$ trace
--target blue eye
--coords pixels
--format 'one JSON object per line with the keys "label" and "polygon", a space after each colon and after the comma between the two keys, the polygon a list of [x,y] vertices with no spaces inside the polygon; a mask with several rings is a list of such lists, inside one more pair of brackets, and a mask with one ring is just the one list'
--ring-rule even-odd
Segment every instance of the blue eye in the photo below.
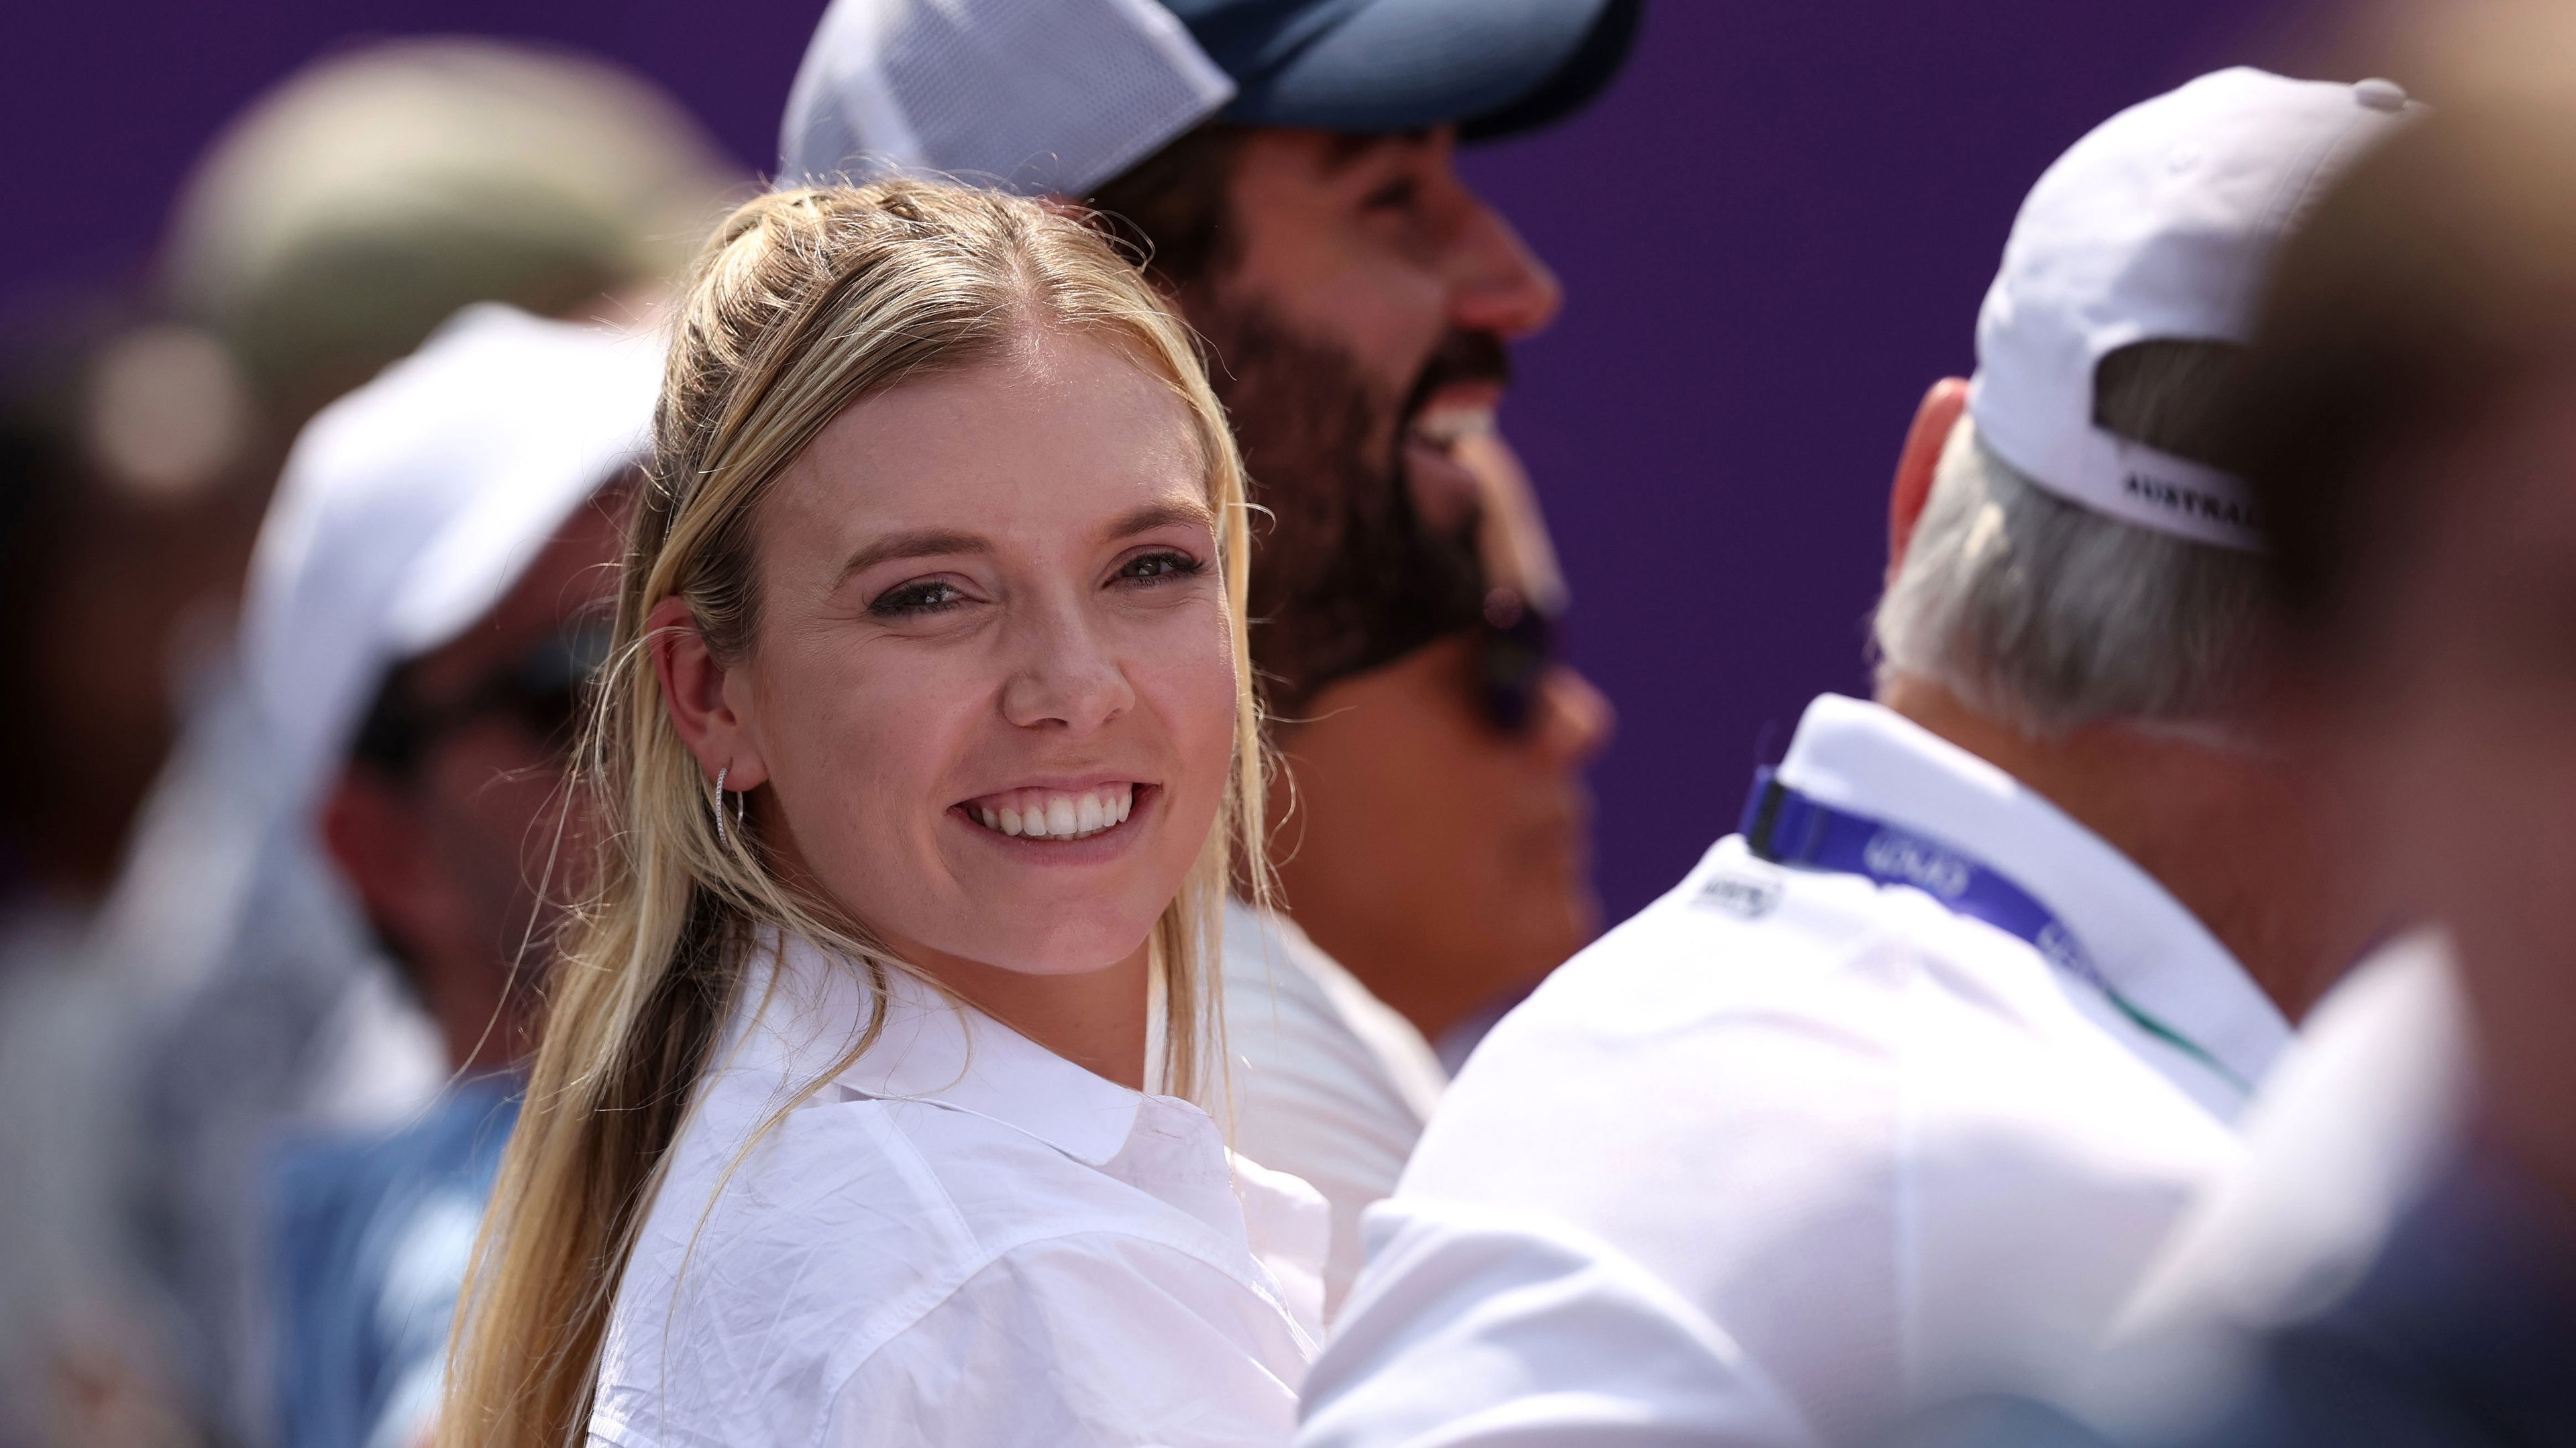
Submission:
{"label": "blue eye", "polygon": [[880,617],[920,616],[945,611],[963,601],[964,594],[951,584],[934,579],[899,585],[873,600],[868,605],[870,613]]}
{"label": "blue eye", "polygon": [[1152,585],[1197,575],[1204,571],[1206,565],[1191,556],[1175,550],[1159,550],[1134,557],[1123,565],[1117,575],[1119,579]]}

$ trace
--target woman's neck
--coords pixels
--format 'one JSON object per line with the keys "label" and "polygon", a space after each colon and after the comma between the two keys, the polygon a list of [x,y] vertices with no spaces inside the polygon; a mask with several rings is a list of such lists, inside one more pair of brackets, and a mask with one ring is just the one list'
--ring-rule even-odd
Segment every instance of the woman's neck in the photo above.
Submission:
{"label": "woman's neck", "polygon": [[1074,974],[1035,974],[1008,970],[923,950],[904,950],[903,957],[954,995],[1051,1051],[1104,1078],[1131,1089],[1144,1090],[1149,1032],[1149,971],[1147,950],[1141,947],[1128,958],[1102,969]]}

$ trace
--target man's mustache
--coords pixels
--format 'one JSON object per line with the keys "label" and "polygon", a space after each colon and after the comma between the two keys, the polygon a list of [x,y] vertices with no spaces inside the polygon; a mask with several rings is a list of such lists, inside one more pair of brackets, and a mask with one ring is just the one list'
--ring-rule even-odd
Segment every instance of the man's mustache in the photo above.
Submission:
{"label": "man's mustache", "polygon": [[1453,329],[1446,333],[1419,373],[1399,417],[1413,419],[1441,389],[1457,384],[1490,384],[1507,387],[1513,374],[1508,350],[1501,338],[1491,333]]}

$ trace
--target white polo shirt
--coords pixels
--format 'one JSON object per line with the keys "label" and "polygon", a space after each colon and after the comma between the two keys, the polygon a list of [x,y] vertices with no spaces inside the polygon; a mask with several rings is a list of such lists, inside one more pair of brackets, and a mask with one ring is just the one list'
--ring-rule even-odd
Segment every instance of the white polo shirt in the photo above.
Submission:
{"label": "white polo shirt", "polygon": [[[1324,1274],[1327,1321],[1337,1309],[1361,1263],[1360,1214],[1392,1192],[1447,1080],[1437,1057],[1415,1026],[1379,999],[1284,916],[1230,899],[1225,909],[1221,983],[1226,1021],[1232,1140],[1241,1153],[1313,1185],[1331,1209],[1331,1241]],[[1220,1104],[1214,1112],[1224,1122],[1230,1113]]]}
{"label": "white polo shirt", "polygon": [[[1547,1336],[1521,1319],[1512,1346],[1439,1332],[1486,1296],[1470,1275],[1409,1273],[1454,1218],[1490,1236],[1492,1212],[1539,1213],[1598,1239],[1663,1281],[1697,1319],[1682,1336],[1715,1344],[1681,1377],[1638,1368],[1604,1384],[1581,1413],[1557,1412],[1516,1444],[1618,1441],[1611,1428],[1698,1420],[1730,1442],[1797,1442],[1805,1434],[1747,1406],[1775,1388],[1822,1439],[1863,1438],[1921,1403],[2054,1378],[2088,1349],[2195,1188],[2241,1154],[2230,1120],[2289,1037],[2286,1022],[2206,929],[2128,859],[1993,766],[1872,704],[1826,695],[1810,707],[1777,776],[1810,798],[1946,844],[2015,880],[2081,941],[2110,989],[2198,1051],[2175,1047],[2019,937],[1952,911],[1918,889],[1757,860],[1738,836],[1720,841],[1677,888],[1569,963],[1496,1028],[1449,1089],[1394,1197],[1369,1213],[1371,1261],[1315,1374],[1304,1443],[1478,1442],[1391,1425],[1495,1416],[1477,1396],[1511,1375],[1460,1370],[1459,1358],[1529,1352]],[[1560,1305],[1571,1336],[1587,1307],[1576,1292]],[[1486,1250],[1496,1282],[1509,1286],[1508,1255]],[[1384,1242],[1413,1244],[1378,1268]]]}
{"label": "white polo shirt", "polygon": [[753,1443],[798,1448],[869,1444],[1237,1445],[1285,1442],[1317,1327],[1325,1209],[1304,1184],[1231,1157],[1210,1117],[1186,1101],[1126,1090],[904,977],[891,982],[886,1032],[859,1061],[798,1102],[797,1095],[846,1051],[867,1011],[858,975],[806,946],[790,946],[765,1006],[766,964],[757,969],[671,1158],[618,1291],[589,1428],[592,1443],[641,1448]]}

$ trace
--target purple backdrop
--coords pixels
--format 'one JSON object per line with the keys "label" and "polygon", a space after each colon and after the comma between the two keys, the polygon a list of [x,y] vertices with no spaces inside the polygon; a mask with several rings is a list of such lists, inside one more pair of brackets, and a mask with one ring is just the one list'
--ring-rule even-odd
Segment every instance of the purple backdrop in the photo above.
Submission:
{"label": "purple backdrop", "polygon": [[[1864,620],[1881,568],[1885,479],[1915,401],[1932,378],[1969,367],[1972,317],[2019,196],[2051,157],[2111,110],[2224,63],[2296,65],[2325,0],[1986,0],[1964,7],[1881,0],[1659,0],[1629,70],[1603,104],[1557,132],[1475,153],[1469,170],[1561,273],[1570,297],[1564,320],[1521,352],[1523,379],[1505,421],[1538,477],[1580,605],[1572,625],[1574,655],[1622,709],[1621,734],[1598,771],[1601,879],[1614,920],[1658,893],[1733,821],[1750,764],[1781,747],[1803,701],[1821,689],[1864,689]],[[673,88],[749,166],[771,163],[778,109],[821,0],[698,6],[667,0],[281,0],[250,7],[142,0],[37,7],[20,16],[0,54],[0,133],[11,137],[1,195],[0,296],[59,281],[108,279],[140,267],[180,178],[210,134],[263,86],[330,45],[382,34],[475,31],[579,45],[628,62]]]}

